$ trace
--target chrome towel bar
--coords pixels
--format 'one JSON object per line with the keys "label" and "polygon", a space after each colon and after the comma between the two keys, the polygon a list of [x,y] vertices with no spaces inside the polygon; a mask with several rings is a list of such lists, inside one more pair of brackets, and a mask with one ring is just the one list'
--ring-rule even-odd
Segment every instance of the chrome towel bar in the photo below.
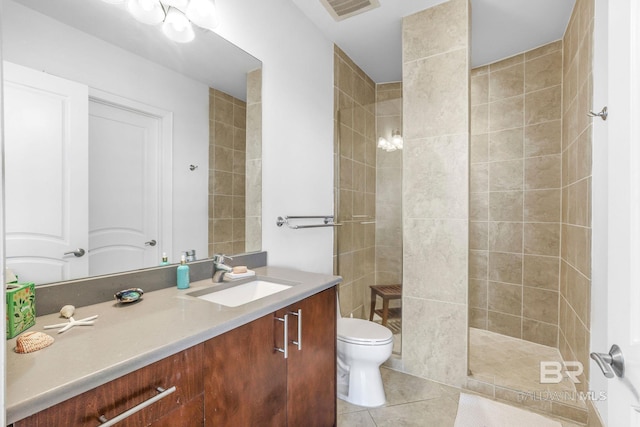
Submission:
{"label": "chrome towel bar", "polygon": [[[279,216],[276,223],[278,227],[282,227],[284,225],[292,229],[315,228],[324,227],[328,227],[341,226],[342,224],[334,222],[334,215],[322,215],[320,216],[287,216],[283,217]],[[323,219],[323,224],[302,224],[298,225],[294,224],[290,224],[289,220],[297,220],[300,219]]]}

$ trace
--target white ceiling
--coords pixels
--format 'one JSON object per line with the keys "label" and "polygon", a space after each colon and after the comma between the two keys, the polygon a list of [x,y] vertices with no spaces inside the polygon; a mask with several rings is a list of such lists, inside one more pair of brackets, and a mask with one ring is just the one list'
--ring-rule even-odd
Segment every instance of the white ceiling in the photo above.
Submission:
{"label": "white ceiling", "polygon": [[[402,80],[401,60],[402,56],[401,37],[401,22],[404,17],[441,3],[447,0],[380,0],[380,7],[336,23],[319,0],[291,0],[324,34],[344,51],[377,83],[398,81]],[[562,38],[576,0],[471,0],[472,8],[472,67],[488,64],[514,55]]]}
{"label": "white ceiling", "polygon": [[[129,16],[123,6],[116,6],[96,0],[14,0],[20,3],[93,35],[238,97],[244,99],[246,88],[243,72],[260,67],[260,62],[212,32],[199,31],[193,43],[179,46],[166,40],[159,32],[158,28],[139,24]],[[402,80],[401,60],[402,56],[401,37],[401,22],[404,17],[441,3],[447,0],[379,0],[380,7],[339,22],[334,21],[319,0],[291,0],[325,35],[342,49],[377,83]],[[472,67],[484,65],[542,45],[561,38],[568,22],[575,0],[470,0],[472,5]],[[4,4],[12,0],[2,0]],[[207,51],[211,55],[201,55]]]}

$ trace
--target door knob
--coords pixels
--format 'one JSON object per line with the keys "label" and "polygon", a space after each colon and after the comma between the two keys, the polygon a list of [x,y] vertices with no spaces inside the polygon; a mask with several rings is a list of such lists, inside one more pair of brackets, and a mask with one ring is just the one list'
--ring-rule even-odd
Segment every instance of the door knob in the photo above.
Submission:
{"label": "door knob", "polygon": [[145,246],[156,246],[157,243],[155,239],[145,242]]}
{"label": "door knob", "polygon": [[64,255],[69,255],[73,254],[76,257],[81,257],[85,254],[85,250],[81,248],[79,248],[74,251],[65,252]]}
{"label": "door knob", "polygon": [[623,379],[624,373],[624,358],[621,349],[615,343],[611,348],[608,354],[591,352],[590,356],[598,365],[607,379],[616,376]]}

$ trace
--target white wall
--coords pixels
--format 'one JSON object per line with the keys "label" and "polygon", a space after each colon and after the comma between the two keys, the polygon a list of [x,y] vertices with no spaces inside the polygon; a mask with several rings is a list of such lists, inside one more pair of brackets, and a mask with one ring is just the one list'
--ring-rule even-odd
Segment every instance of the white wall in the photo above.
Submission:
{"label": "white wall", "polygon": [[[173,250],[171,255],[171,262],[178,262],[180,252],[195,248],[198,254],[207,254],[208,188],[209,96],[207,86],[58,22],[13,2],[6,0],[3,9],[3,59],[74,81],[173,113]],[[187,166],[192,163],[200,166],[195,172],[190,172]]]}
{"label": "white wall", "polygon": [[216,0],[221,19],[218,33],[263,62],[263,249],[268,251],[269,265],[287,266],[310,271],[332,273],[333,228],[292,230],[275,226],[277,216],[294,215],[324,215],[333,213],[333,46],[290,0]]}

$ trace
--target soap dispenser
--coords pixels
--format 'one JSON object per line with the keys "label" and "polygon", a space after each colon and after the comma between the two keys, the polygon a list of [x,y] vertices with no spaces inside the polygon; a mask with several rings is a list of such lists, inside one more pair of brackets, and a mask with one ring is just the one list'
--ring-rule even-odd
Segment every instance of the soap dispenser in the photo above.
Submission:
{"label": "soap dispenser", "polygon": [[180,264],[177,268],[177,289],[185,289],[189,288],[189,267],[186,263],[185,255],[182,255]]}
{"label": "soap dispenser", "polygon": [[164,251],[162,254],[162,259],[160,265],[162,266],[169,265],[167,254]]}

